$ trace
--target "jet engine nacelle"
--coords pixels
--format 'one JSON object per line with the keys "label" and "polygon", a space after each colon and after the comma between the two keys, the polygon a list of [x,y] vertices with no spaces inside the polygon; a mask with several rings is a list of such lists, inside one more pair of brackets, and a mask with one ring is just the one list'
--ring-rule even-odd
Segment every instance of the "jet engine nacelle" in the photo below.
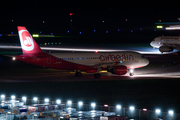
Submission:
{"label": "jet engine nacelle", "polygon": [[168,46],[161,46],[160,48],[159,46],[159,51],[163,53],[164,52],[169,52],[173,51],[173,48]]}
{"label": "jet engine nacelle", "polygon": [[127,73],[127,67],[125,66],[115,66],[112,68],[110,68],[106,71],[113,73],[111,74],[124,75]]}

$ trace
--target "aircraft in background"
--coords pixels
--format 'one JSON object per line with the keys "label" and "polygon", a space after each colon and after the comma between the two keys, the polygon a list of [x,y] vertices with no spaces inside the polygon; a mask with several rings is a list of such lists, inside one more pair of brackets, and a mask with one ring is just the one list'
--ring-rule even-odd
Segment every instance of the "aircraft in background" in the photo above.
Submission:
{"label": "aircraft in background", "polygon": [[134,73],[133,69],[143,67],[149,64],[149,63],[148,59],[144,58],[140,53],[129,51],[115,52],[105,53],[46,53],[40,49],[40,48],[31,35],[24,26],[18,26],[18,32],[22,49],[23,54],[21,55],[16,56],[14,59],[25,62],[31,64],[48,68],[64,70],[74,70],[76,71],[75,76],[79,76],[78,77],[82,76],[81,70],[82,71],[84,71],[88,73],[94,73],[94,78],[99,78],[101,77],[100,72],[102,70],[106,70],[114,74],[121,75],[125,75],[128,71],[129,69],[129,75],[133,77]]}
{"label": "aircraft in background", "polygon": [[178,49],[176,50],[180,51],[180,37],[178,36],[160,36],[162,37],[157,37],[149,44],[154,48],[159,48],[159,50],[161,53],[166,52],[171,52],[175,49]]}

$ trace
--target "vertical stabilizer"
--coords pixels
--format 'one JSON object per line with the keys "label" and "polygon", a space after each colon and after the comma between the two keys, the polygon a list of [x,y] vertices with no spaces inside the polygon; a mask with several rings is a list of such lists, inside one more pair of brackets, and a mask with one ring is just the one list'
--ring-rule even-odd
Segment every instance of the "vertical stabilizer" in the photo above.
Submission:
{"label": "vertical stabilizer", "polygon": [[25,54],[33,54],[44,53],[40,48],[31,35],[26,28],[27,27],[21,26],[16,27],[18,28],[18,32],[19,36],[22,49],[24,55]]}

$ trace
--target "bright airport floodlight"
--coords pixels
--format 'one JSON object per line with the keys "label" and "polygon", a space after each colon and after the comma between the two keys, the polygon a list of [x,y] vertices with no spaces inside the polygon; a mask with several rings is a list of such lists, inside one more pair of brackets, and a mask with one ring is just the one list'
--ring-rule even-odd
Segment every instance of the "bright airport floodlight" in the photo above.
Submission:
{"label": "bright airport floodlight", "polygon": [[5,95],[1,95],[1,98],[5,98]]}
{"label": "bright airport floodlight", "polygon": [[47,103],[48,101],[49,103],[49,99],[47,97],[44,101]]}
{"label": "bright airport floodlight", "polygon": [[36,101],[39,99],[36,97],[34,97],[33,100]]}
{"label": "bright airport floodlight", "polygon": [[56,100],[57,105],[58,104],[61,104],[61,100],[57,99],[59,100]]}
{"label": "bright airport floodlight", "polygon": [[78,105],[81,106],[83,105],[83,102],[79,101],[81,102],[78,102]]}
{"label": "bright airport floodlight", "polygon": [[156,109],[156,112],[155,110],[156,114],[160,114],[161,110],[160,109]]}
{"label": "bright airport floodlight", "polygon": [[95,103],[91,103],[91,105],[93,108],[97,105]]}
{"label": "bright airport floodlight", "polygon": [[12,94],[11,99],[14,100],[15,98],[14,94],[13,96]]}
{"label": "bright airport floodlight", "polygon": [[67,104],[70,105],[72,104],[72,101],[68,100],[70,101],[67,101]]}
{"label": "bright airport floodlight", "polygon": [[25,101],[28,99],[26,97],[22,97],[22,100]]}
{"label": "bright airport floodlight", "polygon": [[104,107],[108,107],[107,103],[106,105],[105,103]]}
{"label": "bright airport floodlight", "polygon": [[132,112],[135,108],[133,106],[130,106],[129,108]]}
{"label": "bright airport floodlight", "polygon": [[117,105],[116,107],[117,109],[121,109],[121,105]]}
{"label": "bright airport floodlight", "polygon": [[169,110],[168,112],[170,116],[173,116],[174,112],[175,111]]}

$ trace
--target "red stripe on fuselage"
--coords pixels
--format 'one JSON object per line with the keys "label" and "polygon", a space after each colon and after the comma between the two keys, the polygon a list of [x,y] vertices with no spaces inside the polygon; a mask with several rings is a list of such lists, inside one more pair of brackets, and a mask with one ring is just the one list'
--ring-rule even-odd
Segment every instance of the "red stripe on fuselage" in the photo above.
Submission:
{"label": "red stripe on fuselage", "polygon": [[89,66],[82,65],[73,63],[66,61],[63,60],[55,57],[51,55],[44,53],[40,54],[32,54],[22,55],[16,56],[16,59],[20,61],[26,62],[27,63],[39,66],[43,66],[44,67],[56,69],[67,70],[72,70],[76,69],[81,70],[86,70],[90,68]]}

